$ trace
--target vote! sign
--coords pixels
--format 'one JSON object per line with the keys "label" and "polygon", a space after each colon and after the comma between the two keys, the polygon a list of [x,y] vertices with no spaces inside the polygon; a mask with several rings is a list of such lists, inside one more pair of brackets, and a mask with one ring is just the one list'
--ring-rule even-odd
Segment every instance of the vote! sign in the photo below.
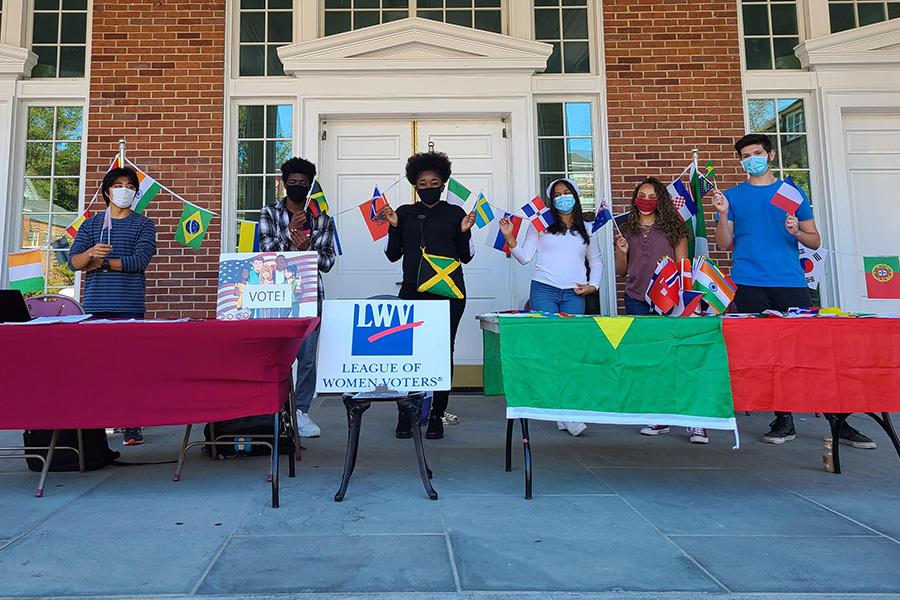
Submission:
{"label": "vote! sign", "polygon": [[220,255],[217,297],[217,319],[224,320],[305,317],[316,316],[318,296],[317,252],[252,252],[248,253],[229,253]]}
{"label": "vote! sign", "polygon": [[433,391],[450,389],[450,343],[449,302],[440,300],[424,301],[381,300],[334,300],[324,302],[320,337],[316,392],[359,392],[382,388],[399,391]]}

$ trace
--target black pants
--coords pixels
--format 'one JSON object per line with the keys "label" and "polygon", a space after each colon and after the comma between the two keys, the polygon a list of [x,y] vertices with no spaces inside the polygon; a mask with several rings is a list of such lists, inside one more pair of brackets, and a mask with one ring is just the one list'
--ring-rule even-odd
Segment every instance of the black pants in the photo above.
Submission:
{"label": "black pants", "polygon": [[[811,303],[810,293],[808,287],[767,287],[738,285],[734,300],[735,307],[739,313],[759,313],[769,309],[781,311],[786,311],[790,308],[808,308]],[[779,417],[784,416],[791,416],[791,412],[781,412],[776,411],[775,415]],[[826,417],[830,420],[834,418],[831,414],[826,413]]]}
{"label": "black pants", "polygon": [[[413,290],[405,290],[401,288],[399,295],[400,298],[406,300],[449,300],[450,306],[450,344],[451,380],[453,372],[453,358],[455,347],[455,338],[465,309],[466,303],[465,299],[458,300],[454,299],[450,299],[436,295],[427,293],[423,293]],[[450,392],[448,391],[435,391],[433,397],[430,416],[443,417],[448,405]]]}

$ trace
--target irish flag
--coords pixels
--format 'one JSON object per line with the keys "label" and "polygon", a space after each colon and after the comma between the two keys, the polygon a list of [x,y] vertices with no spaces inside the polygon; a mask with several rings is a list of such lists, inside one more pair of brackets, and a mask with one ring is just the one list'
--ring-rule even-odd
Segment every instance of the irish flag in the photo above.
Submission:
{"label": "irish flag", "polygon": [[900,257],[894,256],[878,256],[874,257],[864,257],[866,285],[868,298],[873,299],[900,299]]}
{"label": "irish flag", "polygon": [[136,213],[142,213],[159,192],[163,189],[160,184],[137,167],[134,167],[137,173],[140,184],[132,209]]}
{"label": "irish flag", "polygon": [[464,208],[468,199],[472,194],[472,192],[457,180],[451,177],[448,182],[447,198],[447,202],[457,205]]}
{"label": "irish flag", "polygon": [[790,215],[794,215],[802,204],[803,200],[803,196],[799,189],[794,184],[788,175],[776,192],[770,203],[784,210]]}
{"label": "irish flag", "polygon": [[8,254],[9,278],[10,288],[20,290],[23,294],[43,291],[45,286],[44,271],[44,254],[40,249]]}
{"label": "irish flag", "polygon": [[[619,424],[663,423],[688,427],[701,427],[736,431],[728,358],[719,318],[667,319],[637,317],[574,317],[569,319],[500,317],[498,321],[499,358],[496,352],[496,344],[488,345],[488,337],[497,334],[485,331],[485,371],[499,363],[507,408],[506,417]],[[562,375],[546,356],[566,356],[566,372]]]}

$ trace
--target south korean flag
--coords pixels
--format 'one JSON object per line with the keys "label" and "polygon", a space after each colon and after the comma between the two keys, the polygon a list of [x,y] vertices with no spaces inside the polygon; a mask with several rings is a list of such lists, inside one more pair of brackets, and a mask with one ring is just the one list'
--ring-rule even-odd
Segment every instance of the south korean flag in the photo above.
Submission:
{"label": "south korean flag", "polygon": [[802,244],[798,244],[799,250],[799,259],[804,275],[807,286],[811,289],[817,289],[824,270],[824,265],[828,251],[822,248],[815,250],[809,249]]}

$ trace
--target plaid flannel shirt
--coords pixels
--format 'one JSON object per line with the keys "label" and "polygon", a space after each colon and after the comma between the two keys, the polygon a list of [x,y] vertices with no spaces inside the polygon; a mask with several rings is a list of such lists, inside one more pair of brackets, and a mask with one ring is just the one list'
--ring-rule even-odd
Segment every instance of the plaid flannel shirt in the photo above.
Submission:
{"label": "plaid flannel shirt", "polygon": [[[291,214],[288,210],[284,198],[272,205],[266,205],[261,209],[259,223],[259,232],[260,252],[278,252],[297,251],[293,247],[289,229]],[[320,314],[325,295],[322,274],[330,271],[334,264],[336,255],[334,247],[334,225],[331,217],[324,213],[315,218],[307,209],[307,223],[311,231],[310,235],[311,239],[309,250],[318,252],[318,309]]]}

